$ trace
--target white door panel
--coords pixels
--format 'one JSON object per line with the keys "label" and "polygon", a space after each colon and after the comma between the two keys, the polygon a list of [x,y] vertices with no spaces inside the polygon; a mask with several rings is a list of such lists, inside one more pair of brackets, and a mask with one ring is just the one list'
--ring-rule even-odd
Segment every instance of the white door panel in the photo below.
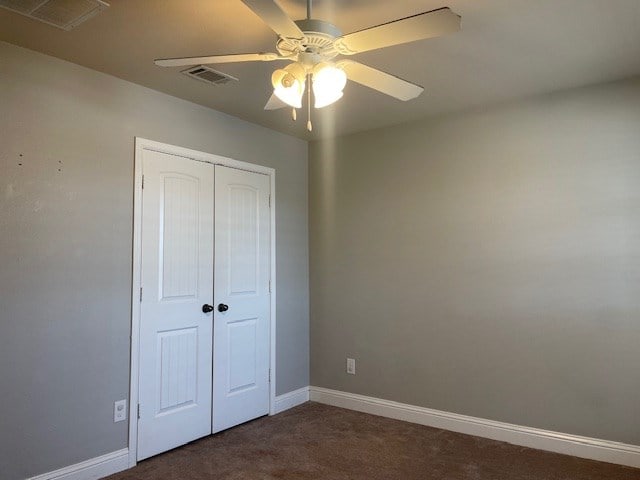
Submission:
{"label": "white door panel", "polygon": [[[196,161],[175,155],[145,150],[142,155],[143,176],[141,246],[141,286],[138,389],[139,411],[137,457],[140,460],[269,413],[270,324],[270,178],[266,175]],[[204,304],[214,305],[214,312],[202,313]],[[218,311],[218,304],[228,305],[228,311]]]}
{"label": "white door panel", "polygon": [[269,290],[270,268],[270,222],[269,205],[270,181],[268,176],[221,166],[215,166],[215,287],[214,296],[216,305],[228,305],[228,311],[220,312],[216,307],[214,323],[214,377],[213,400],[213,431],[217,432],[268,413],[269,409],[270,301]]}
{"label": "white door panel", "polygon": [[142,250],[142,295],[140,329],[140,364],[139,387],[140,418],[138,425],[138,459],[142,459],[170,449],[211,433],[212,313],[206,314],[202,311],[203,304],[211,304],[213,288],[213,166],[176,156],[145,150],[143,156],[144,189],[143,195]]}

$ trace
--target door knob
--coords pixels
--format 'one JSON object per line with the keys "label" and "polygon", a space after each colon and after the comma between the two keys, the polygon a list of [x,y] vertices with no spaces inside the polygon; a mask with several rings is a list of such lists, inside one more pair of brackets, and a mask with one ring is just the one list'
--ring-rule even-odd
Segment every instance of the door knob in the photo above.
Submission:
{"label": "door knob", "polygon": [[218,306],[218,311],[220,312],[224,312],[228,310],[229,309],[228,305],[221,303]]}
{"label": "door knob", "polygon": [[213,305],[205,304],[202,306],[202,312],[204,313],[208,313],[213,311],[214,309]]}

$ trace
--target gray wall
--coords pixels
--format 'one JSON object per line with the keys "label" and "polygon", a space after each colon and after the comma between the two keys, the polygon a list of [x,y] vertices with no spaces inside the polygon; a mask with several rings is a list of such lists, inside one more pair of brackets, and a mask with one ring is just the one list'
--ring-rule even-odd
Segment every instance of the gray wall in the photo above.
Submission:
{"label": "gray wall", "polygon": [[308,385],[308,310],[307,143],[198,106],[65,62],[0,42],[0,380],[3,411],[0,417],[0,477],[4,480],[17,479],[52,470],[127,447],[127,423],[113,424],[113,401],[128,397],[129,379],[130,290],[131,286],[134,136],[138,136],[269,166],[277,169],[277,271],[278,275],[277,390],[280,394]]}
{"label": "gray wall", "polygon": [[[485,418],[640,445],[640,197],[640,80],[570,91],[488,109],[311,144],[310,159],[311,385],[315,385]],[[345,375],[346,356],[357,358],[357,376]]]}

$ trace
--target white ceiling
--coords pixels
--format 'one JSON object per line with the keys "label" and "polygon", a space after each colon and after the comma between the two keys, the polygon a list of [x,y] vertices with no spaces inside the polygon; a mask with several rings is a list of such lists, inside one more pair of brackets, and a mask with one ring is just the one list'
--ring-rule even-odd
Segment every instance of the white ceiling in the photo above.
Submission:
{"label": "white ceiling", "polygon": [[[623,78],[640,74],[640,0],[314,0],[314,17],[335,23],[346,33],[447,5],[462,17],[462,33],[361,54],[353,58],[424,86],[426,92],[410,102],[398,101],[353,83],[346,86],[344,98],[334,105],[315,112],[314,132],[310,136],[305,129],[305,115],[301,111],[297,123],[292,123],[289,110],[264,111],[263,107],[270,94],[270,74],[277,66],[267,62],[220,65],[218,69],[239,78],[239,83],[216,87],[182,76],[179,69],[164,69],[153,65],[154,58],[231,53],[274,51],[275,34],[239,0],[108,0],[112,7],[74,30],[65,32],[0,8],[0,39],[54,56],[302,138],[348,133],[405,122],[424,117],[551,91]],[[281,0],[281,5],[295,20],[306,15],[304,0]]]}

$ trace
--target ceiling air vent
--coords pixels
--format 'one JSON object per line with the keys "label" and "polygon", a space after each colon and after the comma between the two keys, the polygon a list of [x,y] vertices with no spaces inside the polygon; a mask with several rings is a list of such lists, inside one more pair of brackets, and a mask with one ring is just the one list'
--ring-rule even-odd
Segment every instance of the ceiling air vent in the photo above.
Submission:
{"label": "ceiling air vent", "polygon": [[0,0],[0,6],[39,21],[52,25],[65,30],[70,30],[107,8],[110,5],[100,0]]}
{"label": "ceiling air vent", "polygon": [[238,81],[238,79],[229,75],[212,69],[203,65],[199,65],[180,72],[188,76],[207,83],[215,85],[223,85],[232,81]]}

